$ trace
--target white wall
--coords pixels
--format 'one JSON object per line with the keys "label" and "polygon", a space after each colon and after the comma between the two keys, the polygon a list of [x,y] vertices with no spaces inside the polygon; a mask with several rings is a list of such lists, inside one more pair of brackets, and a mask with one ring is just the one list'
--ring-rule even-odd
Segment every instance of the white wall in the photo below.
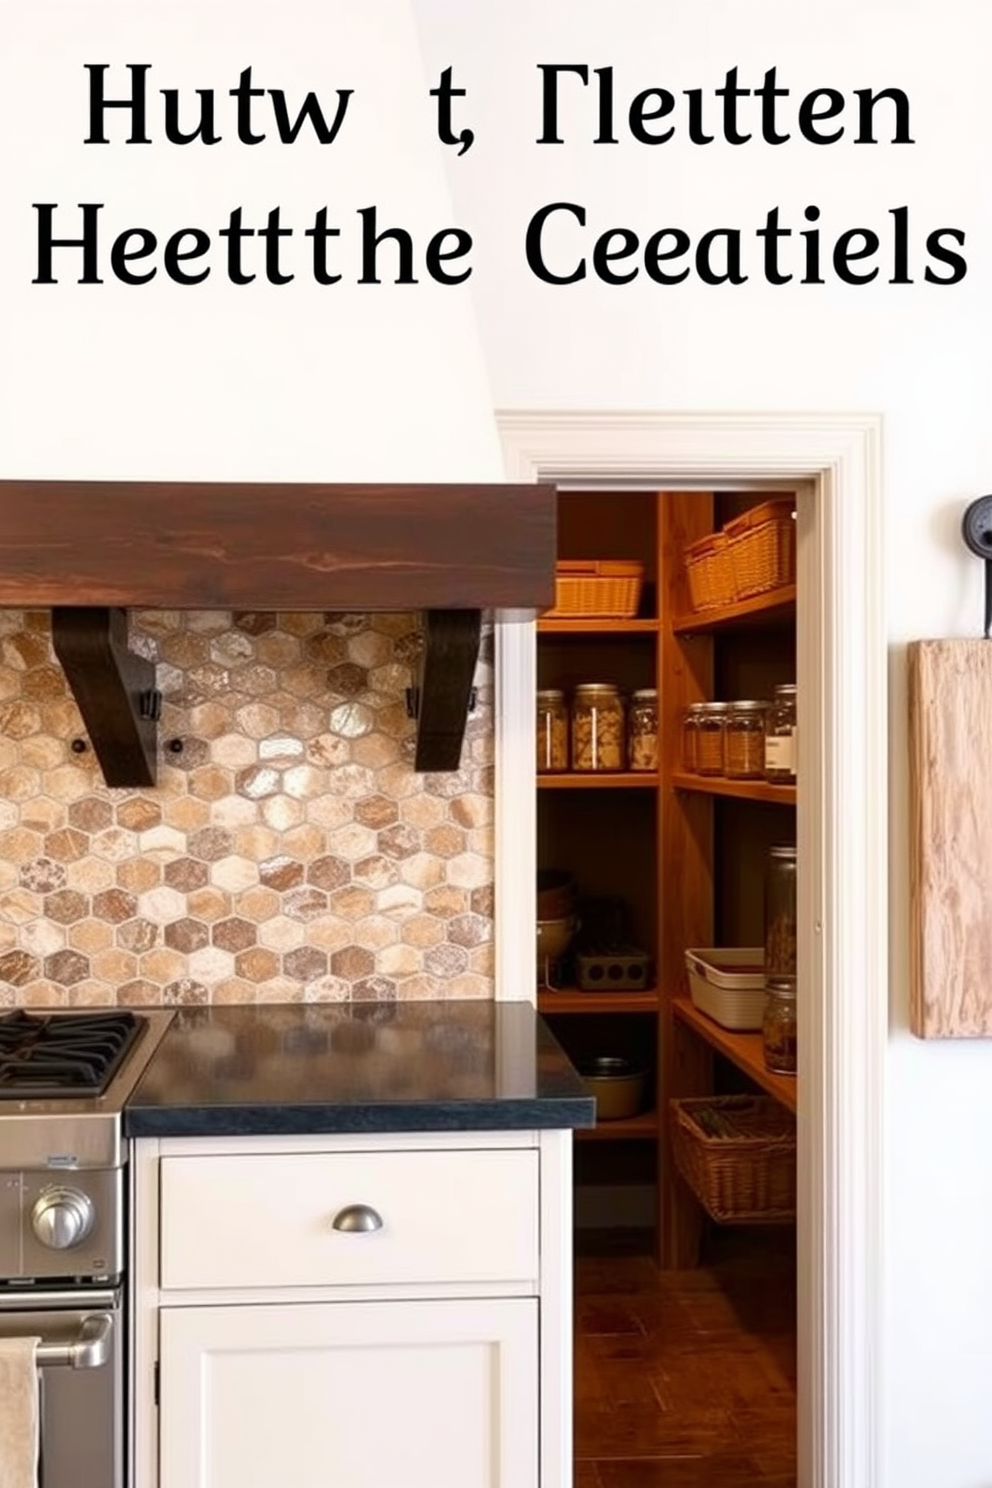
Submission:
{"label": "white wall", "polygon": [[[992,252],[992,147],[985,92],[992,12],[986,0],[801,4],[790,1],[581,4],[508,0],[486,7],[457,0],[416,0],[428,72],[454,60],[472,98],[465,111],[479,142],[464,158],[447,162],[457,207],[485,243],[474,285],[493,394],[500,407],[879,411],[884,415],[888,633],[891,645],[891,1034],[887,1074],[886,1357],[885,1481],[889,1488],[987,1488],[992,1481],[992,1249],[992,1168],[987,1155],[992,1109],[992,1050],[986,1044],[924,1045],[908,1035],[906,739],[903,643],[911,637],[981,633],[981,568],[957,538],[962,506],[992,486]],[[970,269],[962,285],[662,287],[640,280],[628,287],[540,285],[525,268],[522,245],[525,223],[537,206],[557,198],[583,202],[603,227],[755,225],[775,203],[796,220],[811,201],[840,229],[884,223],[888,208],[906,204],[919,228],[962,227]],[[913,147],[817,146],[538,146],[537,62],[614,64],[617,88],[716,86],[731,65],[757,79],[772,64],[792,89],[900,86],[912,101]]]}

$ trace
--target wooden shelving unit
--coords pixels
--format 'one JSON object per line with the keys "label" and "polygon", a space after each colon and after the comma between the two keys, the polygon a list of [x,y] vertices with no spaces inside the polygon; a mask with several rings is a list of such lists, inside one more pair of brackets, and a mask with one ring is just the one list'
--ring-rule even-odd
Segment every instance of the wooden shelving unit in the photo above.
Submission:
{"label": "wooden shelving unit", "polygon": [[573,618],[539,618],[537,622],[538,635],[621,637],[656,634],[660,626],[657,618],[624,620],[593,617]]}
{"label": "wooden shelving unit", "polygon": [[762,803],[796,806],[796,787],[755,780],[737,780],[720,777],[692,775],[677,772],[670,777],[673,790],[695,792],[708,795]]}
{"label": "wooden shelving unit", "polygon": [[596,1127],[580,1129],[576,1133],[577,1138],[584,1141],[636,1140],[657,1139],[658,1131],[658,1114],[655,1109],[632,1117],[597,1123]]}
{"label": "wooden shelving unit", "polygon": [[701,611],[680,614],[672,623],[672,632],[677,635],[687,636],[712,633],[727,629],[743,627],[753,629],[762,626],[790,626],[794,624],[797,589],[795,585],[788,585],[727,606]]}
{"label": "wooden shelving unit", "polygon": [[691,613],[684,557],[687,546],[762,497],[756,493],[658,492],[564,492],[559,494],[559,557],[641,558],[646,568],[641,612],[632,620],[545,617],[538,620],[538,686],[572,692],[582,681],[614,681],[624,694],[654,686],[659,699],[659,769],[655,772],[536,774],[539,865],[572,872],[585,899],[619,899],[630,917],[632,939],[653,955],[655,986],[644,991],[591,993],[540,988],[537,1005],[572,1055],[624,1053],[655,1059],[655,1109],[626,1121],[600,1123],[577,1144],[576,1180],[606,1190],[611,1182],[655,1184],[658,1195],[657,1252],[662,1265],[679,1268],[696,1264],[703,1210],[675,1173],[666,1114],[670,1098],[711,1094],[722,1077],[717,1059],[727,1060],[756,1087],[795,1111],[796,1081],[765,1070],[759,1034],[731,1034],[697,1012],[688,999],[684,952],[688,946],[760,944],[759,897],[768,844],[788,835],[788,819],[779,808],[795,808],[796,787],[686,775],[681,768],[681,727],[687,705],[719,697],[769,697],[775,684],[794,680],[794,584],[723,608]]}
{"label": "wooden shelving unit", "polygon": [[672,1012],[675,1019],[696,1033],[711,1047],[730,1061],[764,1091],[792,1111],[797,1109],[797,1083],[795,1077],[771,1072],[765,1066],[760,1032],[735,1032],[723,1028],[697,1009],[688,998],[677,997],[672,1000]]}
{"label": "wooden shelving unit", "polygon": [[657,1013],[659,1006],[659,994],[656,988],[632,991],[586,992],[575,989],[564,989],[538,988],[538,1011],[543,1014],[593,1015],[640,1012]]}
{"label": "wooden shelving unit", "polygon": [[658,789],[659,775],[655,772],[572,772],[557,774],[541,774],[537,776],[537,787],[542,790],[638,789]]}

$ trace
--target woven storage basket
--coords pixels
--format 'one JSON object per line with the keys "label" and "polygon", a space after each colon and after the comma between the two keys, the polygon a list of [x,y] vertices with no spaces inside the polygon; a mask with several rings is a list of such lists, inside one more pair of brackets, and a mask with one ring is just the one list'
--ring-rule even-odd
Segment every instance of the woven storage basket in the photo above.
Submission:
{"label": "woven storage basket", "polygon": [[736,597],[733,573],[730,561],[729,540],[724,532],[716,532],[696,541],[685,548],[685,561],[691,606],[695,610],[709,609],[732,603]]}
{"label": "woven storage basket", "polygon": [[554,607],[545,612],[545,618],[599,618],[632,619],[637,615],[645,566],[639,561],[613,560],[559,560],[556,566],[556,598]]}
{"label": "woven storage basket", "polygon": [[767,1097],[745,1095],[674,1100],[670,1102],[673,1152],[677,1168],[710,1217],[719,1223],[738,1224],[777,1223],[794,1220],[796,1201],[796,1141],[794,1117],[777,1102]]}
{"label": "woven storage basket", "polygon": [[761,503],[724,526],[737,598],[742,599],[795,583],[796,573],[796,550],[794,509],[791,497]]}

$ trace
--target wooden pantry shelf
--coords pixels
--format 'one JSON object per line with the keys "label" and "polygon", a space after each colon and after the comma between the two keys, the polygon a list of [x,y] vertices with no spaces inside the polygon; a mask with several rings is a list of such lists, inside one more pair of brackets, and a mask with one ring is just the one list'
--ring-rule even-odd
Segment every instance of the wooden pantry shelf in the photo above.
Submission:
{"label": "wooden pantry shelf", "polygon": [[538,991],[538,1011],[543,1015],[555,1014],[570,1015],[617,1013],[656,1012],[659,1005],[658,992],[656,988],[637,990],[605,992],[586,992],[573,988],[556,989],[541,987]]}
{"label": "wooden pantry shelf", "polygon": [[537,774],[538,789],[590,789],[621,788],[633,789],[656,788],[659,781],[658,772],[574,772],[557,774]]}
{"label": "wooden pantry shelf", "polygon": [[672,1015],[696,1033],[713,1048],[741,1070],[763,1090],[790,1110],[795,1112],[797,1105],[797,1082],[794,1076],[776,1074],[765,1067],[761,1034],[736,1032],[723,1028],[697,1009],[689,999],[679,997],[672,1000]]}
{"label": "wooden pantry shelf", "polygon": [[538,635],[573,635],[628,636],[644,634],[657,634],[660,624],[656,618],[630,620],[588,617],[539,618],[537,622]]}
{"label": "wooden pantry shelf", "polygon": [[654,1139],[658,1134],[658,1114],[655,1109],[632,1117],[606,1121],[597,1123],[595,1127],[577,1129],[575,1134],[578,1139],[588,1141]]}
{"label": "wooden pantry shelf", "polygon": [[796,787],[775,784],[758,780],[739,780],[722,777],[675,773],[671,779],[672,789],[772,804],[795,806],[797,797]]}
{"label": "wooden pantry shelf", "polygon": [[794,623],[797,590],[794,583],[726,606],[682,615],[673,622],[672,629],[676,635],[702,634],[732,628],[784,626]]}

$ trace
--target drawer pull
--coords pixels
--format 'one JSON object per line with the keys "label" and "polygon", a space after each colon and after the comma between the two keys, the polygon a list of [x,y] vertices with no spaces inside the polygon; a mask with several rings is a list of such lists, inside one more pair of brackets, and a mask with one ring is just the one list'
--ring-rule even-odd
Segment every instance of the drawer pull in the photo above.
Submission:
{"label": "drawer pull", "polygon": [[335,1217],[332,1223],[333,1230],[346,1233],[367,1233],[379,1230],[383,1227],[383,1220],[377,1211],[369,1205],[357,1204],[348,1206],[340,1211]]}

